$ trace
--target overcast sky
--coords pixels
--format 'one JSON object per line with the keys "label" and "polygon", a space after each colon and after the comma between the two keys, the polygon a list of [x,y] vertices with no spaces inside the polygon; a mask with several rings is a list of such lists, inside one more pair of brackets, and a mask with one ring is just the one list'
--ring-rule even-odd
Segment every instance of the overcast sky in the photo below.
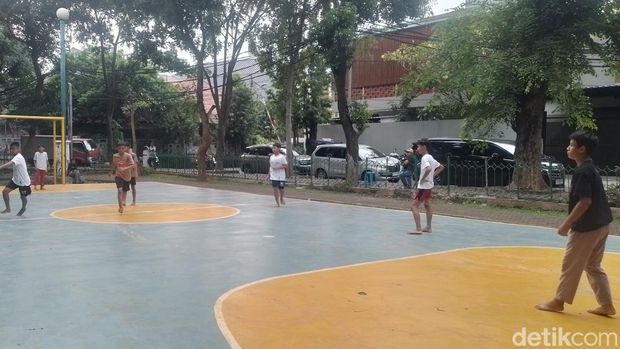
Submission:
{"label": "overcast sky", "polygon": [[464,0],[431,0],[431,1],[433,12],[436,15],[446,12],[455,7],[456,7],[464,2]]}

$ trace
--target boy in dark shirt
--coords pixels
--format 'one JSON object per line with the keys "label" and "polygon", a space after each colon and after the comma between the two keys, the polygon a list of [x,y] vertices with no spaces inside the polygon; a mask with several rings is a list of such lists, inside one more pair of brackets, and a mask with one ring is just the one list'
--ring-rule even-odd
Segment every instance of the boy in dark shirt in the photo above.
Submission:
{"label": "boy in dark shirt", "polygon": [[616,312],[613,303],[608,279],[601,265],[612,216],[607,200],[601,178],[592,161],[590,155],[599,142],[596,135],[583,131],[577,131],[570,136],[570,143],[567,149],[567,156],[576,162],[578,166],[573,175],[569,197],[569,215],[558,229],[558,235],[569,237],[562,266],[560,281],[554,299],[545,303],[536,305],[536,309],[545,311],[560,312],[564,311],[564,303],[572,304],[579,282],[581,275],[585,269],[590,284],[595,294],[599,307],[588,311],[593,314],[605,316],[613,316]]}

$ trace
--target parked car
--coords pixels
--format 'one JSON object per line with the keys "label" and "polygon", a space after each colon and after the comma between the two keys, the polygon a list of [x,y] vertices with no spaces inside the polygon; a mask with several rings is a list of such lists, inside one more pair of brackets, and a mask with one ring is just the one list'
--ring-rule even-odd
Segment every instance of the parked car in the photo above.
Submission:
{"label": "parked car", "polygon": [[[262,144],[254,145],[247,147],[241,157],[241,171],[249,174],[258,173],[265,174],[269,173],[269,158],[272,154],[272,145]],[[311,173],[311,157],[307,155],[301,155],[293,149],[294,163],[293,169],[298,173]],[[286,155],[286,148],[282,147],[281,152]]]}
{"label": "parked car", "polygon": [[[387,180],[391,182],[397,182],[399,178],[400,163],[398,159],[387,156],[381,152],[367,145],[359,145],[359,159],[358,174],[360,179],[364,180],[367,172],[374,172],[377,180]],[[325,144],[317,147],[312,155],[312,166],[315,177],[320,178],[346,178],[346,144]]]}
{"label": "parked car", "polygon": [[[473,140],[468,142],[462,139],[454,138],[429,138],[431,155],[442,164],[447,165],[447,158],[450,157],[450,171],[445,170],[440,176],[440,183],[448,184],[448,171],[450,175],[449,183],[461,186],[505,186],[511,183],[515,165],[514,156],[515,146],[507,143],[484,140]],[[555,187],[565,187],[565,167],[546,154],[541,162],[541,174],[546,184]]]}

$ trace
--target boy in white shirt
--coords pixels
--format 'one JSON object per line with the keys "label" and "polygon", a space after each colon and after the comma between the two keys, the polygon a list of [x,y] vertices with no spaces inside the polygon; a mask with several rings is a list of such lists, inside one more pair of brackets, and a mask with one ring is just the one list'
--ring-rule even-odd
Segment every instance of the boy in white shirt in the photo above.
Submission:
{"label": "boy in white shirt", "polygon": [[38,151],[34,155],[34,162],[36,170],[35,178],[34,182],[35,190],[38,183],[40,186],[40,190],[44,190],[45,180],[46,175],[49,168],[49,162],[48,155],[45,151],[45,149],[42,145],[38,145]]}
{"label": "boy in white shirt", "polygon": [[10,206],[9,193],[14,190],[19,188],[20,195],[22,203],[22,207],[16,216],[22,216],[26,210],[27,200],[27,196],[31,194],[31,189],[30,187],[31,183],[29,175],[28,175],[26,162],[24,158],[20,153],[20,147],[19,143],[15,142],[10,144],[10,154],[13,155],[13,159],[9,162],[1,166],[0,165],[0,170],[11,168],[13,169],[13,176],[2,192],[6,209],[0,213],[10,213],[11,211]]}
{"label": "boy in white shirt", "polygon": [[[421,172],[417,187],[413,197],[413,202],[411,208],[416,226],[416,231],[411,234],[421,234],[424,232],[431,233],[432,229],[431,225],[432,219],[432,208],[430,202],[431,195],[434,184],[434,177],[439,175],[445,167],[438,163],[429,152],[430,145],[427,139],[425,138],[417,142],[417,153],[422,156],[420,164]],[[425,228],[421,228],[419,207],[422,202],[425,207],[427,224]]]}
{"label": "boy in white shirt", "polygon": [[276,203],[277,207],[285,204],[284,199],[284,191],[285,185],[286,175],[288,168],[288,164],[285,155],[281,153],[281,143],[275,143],[272,148],[273,153],[270,157],[269,163],[270,161],[269,177],[271,181],[274,192],[274,196]]}

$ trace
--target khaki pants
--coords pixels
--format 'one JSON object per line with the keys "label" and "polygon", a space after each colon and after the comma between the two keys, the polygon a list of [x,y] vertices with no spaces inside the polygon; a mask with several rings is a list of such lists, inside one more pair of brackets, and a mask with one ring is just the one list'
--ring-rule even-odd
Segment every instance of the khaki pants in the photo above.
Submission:
{"label": "khaki pants", "polygon": [[607,305],[612,304],[612,298],[608,278],[601,266],[601,262],[604,254],[605,245],[609,232],[609,226],[605,226],[597,230],[588,232],[570,232],[563,261],[560,282],[557,289],[555,298],[569,304],[573,302],[581,276],[585,269],[589,282],[593,290],[599,305]]}

